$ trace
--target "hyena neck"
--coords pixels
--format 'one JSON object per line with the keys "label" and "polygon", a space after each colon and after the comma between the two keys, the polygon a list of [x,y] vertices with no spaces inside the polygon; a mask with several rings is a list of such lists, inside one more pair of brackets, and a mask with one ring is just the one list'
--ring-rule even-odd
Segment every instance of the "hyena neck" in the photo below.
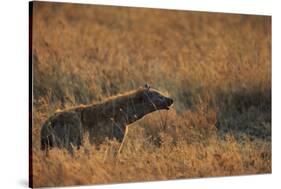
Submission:
{"label": "hyena neck", "polygon": [[130,124],[140,119],[147,114],[154,111],[150,109],[150,106],[146,106],[143,101],[139,100],[141,95],[142,95],[143,91],[142,89],[138,89],[133,91],[132,91],[112,97],[111,97],[103,103],[103,107],[107,108],[103,111],[110,117],[116,121],[124,125]]}

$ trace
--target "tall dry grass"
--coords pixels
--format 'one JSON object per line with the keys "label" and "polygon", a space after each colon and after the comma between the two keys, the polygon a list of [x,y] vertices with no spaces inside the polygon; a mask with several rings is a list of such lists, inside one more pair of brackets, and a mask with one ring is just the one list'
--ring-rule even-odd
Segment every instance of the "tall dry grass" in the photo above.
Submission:
{"label": "tall dry grass", "polygon": [[[231,175],[271,173],[271,17],[258,16],[209,13],[131,8],[62,4],[35,2],[33,9],[33,109],[32,135],[33,169],[34,186],[48,186],[126,182]],[[53,149],[47,158],[40,150],[40,129],[42,124],[54,111],[75,105],[91,103],[121,92],[137,88],[147,83],[158,89],[169,93],[176,102],[170,111],[156,112],[129,126],[128,139],[124,145],[124,150],[118,157],[114,156],[118,146],[117,141],[107,141],[98,149],[90,145],[86,138],[82,148],[72,158],[65,150]]]}

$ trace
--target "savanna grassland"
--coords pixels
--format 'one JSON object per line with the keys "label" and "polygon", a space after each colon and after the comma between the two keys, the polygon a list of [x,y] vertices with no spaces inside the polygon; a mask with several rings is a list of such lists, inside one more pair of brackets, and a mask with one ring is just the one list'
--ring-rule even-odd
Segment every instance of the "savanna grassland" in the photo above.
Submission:
{"label": "savanna grassland", "polygon": [[[35,2],[33,8],[33,35],[32,39],[33,77],[32,170],[34,187],[84,184],[93,184],[158,180],[265,173],[271,173],[271,17],[261,16],[226,14],[116,7],[45,3]],[[52,149],[47,157],[40,149],[40,129],[45,120],[57,110],[79,105],[97,102],[111,96],[143,86],[147,82],[153,87],[170,94],[175,103],[171,109],[152,113],[141,120],[129,126],[128,137],[121,154],[115,155],[119,142],[107,140],[98,150],[85,139],[84,145],[71,156],[66,150]]]}

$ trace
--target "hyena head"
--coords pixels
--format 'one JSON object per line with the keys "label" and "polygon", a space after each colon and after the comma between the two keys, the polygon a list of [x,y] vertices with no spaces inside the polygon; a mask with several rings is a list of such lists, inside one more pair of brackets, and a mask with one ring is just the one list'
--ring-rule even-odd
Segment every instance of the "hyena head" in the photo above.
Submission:
{"label": "hyena head", "polygon": [[165,110],[163,109],[169,110],[169,108],[173,103],[173,99],[165,95],[159,91],[155,89],[153,89],[149,86],[147,84],[139,90],[139,92],[137,100],[138,108],[142,109],[144,113],[145,114],[159,110]]}

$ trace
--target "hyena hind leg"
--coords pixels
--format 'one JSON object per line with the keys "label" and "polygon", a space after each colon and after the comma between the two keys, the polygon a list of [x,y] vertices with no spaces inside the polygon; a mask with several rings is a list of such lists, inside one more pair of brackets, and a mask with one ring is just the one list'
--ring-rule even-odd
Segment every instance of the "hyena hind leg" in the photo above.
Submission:
{"label": "hyena hind leg", "polygon": [[42,149],[46,148],[46,147],[50,148],[54,147],[63,148],[67,149],[72,155],[74,152],[72,145],[78,147],[82,144],[83,136],[83,130],[80,118],[76,112],[63,112],[54,116],[49,122],[51,122],[49,124],[45,124],[42,129],[41,133],[41,143],[44,145],[41,145]]}

